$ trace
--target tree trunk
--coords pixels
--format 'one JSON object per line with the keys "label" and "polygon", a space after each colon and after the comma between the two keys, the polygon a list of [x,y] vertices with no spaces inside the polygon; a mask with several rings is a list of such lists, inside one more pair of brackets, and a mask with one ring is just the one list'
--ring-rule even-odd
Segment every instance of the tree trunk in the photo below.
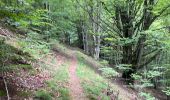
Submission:
{"label": "tree trunk", "polygon": [[92,28],[93,32],[93,56],[97,61],[99,59],[100,51],[100,46],[101,38],[100,34],[101,30],[100,26],[101,24],[100,20],[101,16],[101,7],[102,7],[100,2],[97,2],[97,7],[96,11],[94,11],[92,6],[91,8],[92,8],[91,12],[92,11],[91,17],[92,16],[91,20],[92,26],[93,30]]}
{"label": "tree trunk", "polygon": [[83,28],[82,32],[83,40],[83,48],[86,54],[89,54],[89,44],[88,40],[89,40],[86,28],[84,24],[83,25],[82,30]]}
{"label": "tree trunk", "polygon": [[[123,47],[123,56],[122,63],[125,64],[131,64],[131,69],[125,70],[122,75],[123,78],[128,78],[129,80],[133,80],[131,76],[133,74],[137,72],[137,69],[141,68],[147,64],[150,63],[148,62],[153,60],[152,59],[158,54],[156,54],[152,57],[149,59],[148,59],[149,61],[142,61],[144,60],[143,53],[145,52],[144,49],[144,43],[146,40],[146,36],[147,35],[139,33],[142,31],[148,30],[150,26],[153,22],[155,19],[152,12],[152,7],[154,4],[154,0],[144,0],[143,3],[143,12],[142,12],[140,21],[136,23],[135,27],[132,22],[135,18],[134,16],[137,16],[132,13],[136,11],[134,10],[137,10],[132,7],[136,5],[135,4],[133,0],[132,1],[128,1],[130,2],[127,7],[117,7],[116,10],[116,16],[117,26],[119,29],[123,34],[123,38],[132,39],[132,37],[136,36],[140,34],[140,37],[137,43],[135,44],[125,44]],[[130,9],[125,9],[125,8],[129,8]]]}
{"label": "tree trunk", "polygon": [[100,36],[93,36],[94,40],[94,57],[97,61],[99,59],[100,49],[100,43],[101,39],[100,41]]}
{"label": "tree trunk", "polygon": [[77,45],[79,48],[84,49],[85,49],[84,44],[84,34],[83,27],[84,29],[84,24],[82,20],[78,20],[76,23],[77,32],[78,36],[78,40],[77,43],[78,41]]}

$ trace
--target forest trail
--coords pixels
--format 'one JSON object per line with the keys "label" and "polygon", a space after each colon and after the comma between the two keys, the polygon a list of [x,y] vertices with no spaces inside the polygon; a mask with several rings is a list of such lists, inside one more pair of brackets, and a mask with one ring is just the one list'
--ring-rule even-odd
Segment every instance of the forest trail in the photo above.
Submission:
{"label": "forest trail", "polygon": [[[76,54],[76,51],[72,51],[71,49],[70,53],[71,51],[71,56],[69,70],[69,83],[70,95],[72,100],[88,100],[88,99],[83,92],[84,92],[84,91],[80,83],[80,79],[79,78],[76,74],[76,70],[78,66],[78,62]],[[119,97],[123,100],[137,100],[135,99],[137,96],[137,94],[131,89],[124,87],[123,84],[122,84],[118,82],[119,83],[112,82],[112,86],[113,85],[115,90],[118,91],[119,91]]]}
{"label": "forest trail", "polygon": [[72,60],[71,58],[71,63],[69,69],[69,79],[70,77],[69,81],[69,85],[70,93],[72,100],[87,100],[87,99],[84,94],[83,92],[83,88],[81,86],[80,81],[77,75],[76,74],[76,70],[78,66],[77,65],[77,59],[74,53],[73,52]]}
{"label": "forest trail", "polygon": [[[70,56],[71,56],[69,68],[68,67],[69,75],[69,85],[68,87],[70,91],[69,95],[70,93],[71,100],[88,100],[80,83],[80,79],[78,77],[76,73],[76,70],[78,66],[78,62],[76,54],[77,52],[73,50],[67,50],[70,52],[69,55]],[[39,59],[40,62],[50,66],[49,68],[53,71],[57,71],[62,65],[67,60],[66,57],[58,52],[54,52],[54,53],[49,54],[44,57],[42,58],[44,59]],[[123,86],[123,84],[119,81],[117,82],[112,82],[113,86],[116,91],[119,91],[119,95],[122,100],[136,100],[137,94],[133,90]],[[50,73],[46,71],[45,71],[35,76],[38,79],[35,79],[42,82],[36,82],[38,81],[32,80],[28,86],[33,87],[43,86],[44,85],[43,81],[49,79],[50,79]],[[57,62],[53,62],[54,59]],[[29,78],[30,80],[32,77]],[[25,75],[25,73],[22,74]],[[24,79],[24,80],[28,81],[25,79]],[[39,76],[40,74],[40,78]],[[21,81],[20,83],[22,83]],[[34,75],[33,77],[34,78]],[[37,84],[34,84],[35,83]]]}

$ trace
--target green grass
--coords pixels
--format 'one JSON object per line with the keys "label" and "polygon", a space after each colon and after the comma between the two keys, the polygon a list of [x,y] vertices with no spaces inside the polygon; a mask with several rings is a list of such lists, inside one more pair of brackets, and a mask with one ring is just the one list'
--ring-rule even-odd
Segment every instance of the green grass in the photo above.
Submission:
{"label": "green grass", "polygon": [[52,75],[52,79],[47,81],[46,83],[47,83],[48,88],[50,88],[50,89],[54,95],[55,97],[55,94],[59,92],[60,96],[56,99],[59,100],[69,100],[69,90],[66,86],[67,84],[65,83],[68,83],[69,76],[68,75],[68,66],[69,64],[67,63],[65,64],[60,66],[57,70],[53,70]]}
{"label": "green grass", "polygon": [[52,93],[51,95],[48,91],[44,90],[40,90],[36,92],[35,97],[36,98],[42,100],[52,100]]}
{"label": "green grass", "polygon": [[31,91],[19,91],[17,94],[18,96],[23,97],[30,97],[28,96],[32,95]]}
{"label": "green grass", "polygon": [[0,96],[6,96],[6,92],[2,90],[0,90]]}
{"label": "green grass", "polygon": [[82,58],[79,57],[79,59],[77,71],[77,75],[79,76],[82,86],[84,89],[85,93],[90,100],[96,100],[98,96],[102,96],[102,100],[109,100],[109,98],[108,97],[103,95],[102,93],[102,89],[103,90],[107,88],[107,83],[105,79],[104,81],[104,78],[99,75],[96,73],[95,73],[93,69],[88,66],[84,63]]}
{"label": "green grass", "polygon": [[[46,87],[42,90],[37,91],[35,94],[36,97],[42,98],[45,100],[50,100],[54,98],[56,99],[59,100],[70,100],[69,90],[67,86],[68,85],[69,75],[68,69],[69,65],[69,61],[67,61],[67,63],[61,65],[61,66],[56,67],[40,62],[39,61],[41,69],[47,70],[51,73],[52,77],[51,79],[46,81],[47,87]],[[96,100],[98,96],[101,96],[102,94],[102,90],[106,89],[107,87],[107,83],[105,79],[99,75],[94,72],[94,69],[92,69],[86,64],[84,59],[88,59],[89,62],[93,62],[94,64],[94,59],[90,58],[82,53],[78,51],[77,51],[79,58],[77,73],[80,79],[82,87],[84,88],[85,93],[90,100]],[[32,41],[28,40],[30,39],[30,36],[27,40],[23,39],[16,41],[16,45],[18,45],[19,49],[24,52],[30,54],[32,59],[32,57],[36,59],[41,57],[47,54],[49,54],[50,50],[50,45],[45,42],[38,40]],[[66,57],[70,57],[71,56],[70,53],[71,50],[68,49],[64,46],[58,43],[52,48],[60,53],[64,54]],[[20,67],[22,68],[31,69],[30,74],[36,74],[32,67],[33,66],[25,65]],[[50,63],[54,64],[58,63],[55,61],[57,60],[52,58]],[[103,99],[101,100],[108,100],[108,97],[107,97],[103,95]],[[56,94],[58,93],[61,95],[57,98],[56,98]],[[28,95],[24,93],[20,95]],[[98,64],[95,60],[96,64],[98,65]],[[1,92],[0,90],[0,94],[3,94]]]}
{"label": "green grass", "polygon": [[42,41],[38,40],[40,41],[37,40],[31,41],[31,38],[30,40],[20,39],[20,41],[17,41],[19,46],[20,46],[21,50],[23,50],[23,52],[26,52],[30,54],[36,59],[38,59],[44,56],[50,52],[50,48],[48,44],[46,42]]}

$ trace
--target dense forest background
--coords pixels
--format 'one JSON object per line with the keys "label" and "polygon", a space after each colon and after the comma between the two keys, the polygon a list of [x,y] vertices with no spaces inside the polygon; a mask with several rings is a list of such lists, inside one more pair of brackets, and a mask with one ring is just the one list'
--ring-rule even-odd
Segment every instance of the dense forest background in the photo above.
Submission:
{"label": "dense forest background", "polygon": [[[20,43],[23,47],[22,49],[27,52],[35,53],[35,59],[39,58],[38,54],[28,47],[29,41],[35,46],[37,46],[35,50],[39,50],[43,49],[44,54],[49,51],[45,49],[50,47],[50,43],[57,41],[60,43],[73,47],[78,48],[85,54],[94,58],[105,66],[109,66],[108,69],[103,69],[107,74],[110,72],[109,68],[111,68],[120,73],[122,78],[127,85],[129,85],[138,91],[141,95],[152,99],[145,99],[148,100],[156,100],[148,93],[143,92],[144,89],[152,87],[156,90],[153,91],[161,91],[167,95],[167,100],[169,100],[170,92],[170,0],[0,0],[0,27],[6,27],[17,34],[17,36],[23,36]],[[10,64],[5,62],[6,58],[11,58],[10,53],[9,55],[5,55],[7,47],[4,47],[4,39],[1,39],[0,46],[1,50],[0,54],[1,62],[0,60],[1,72],[7,71],[3,67]],[[9,36],[11,34],[4,34],[10,32],[4,32],[1,28],[1,35]]]}

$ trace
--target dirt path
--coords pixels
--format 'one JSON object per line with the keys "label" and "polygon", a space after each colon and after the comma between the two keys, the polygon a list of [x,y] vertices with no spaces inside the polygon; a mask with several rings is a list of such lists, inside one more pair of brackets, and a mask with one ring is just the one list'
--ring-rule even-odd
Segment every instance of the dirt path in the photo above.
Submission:
{"label": "dirt path", "polygon": [[76,74],[77,63],[77,59],[73,54],[72,60],[71,58],[71,63],[69,69],[69,76],[70,78],[69,83],[70,93],[72,100],[87,100],[87,99],[84,94],[83,91],[83,89],[80,84],[80,81]]}

